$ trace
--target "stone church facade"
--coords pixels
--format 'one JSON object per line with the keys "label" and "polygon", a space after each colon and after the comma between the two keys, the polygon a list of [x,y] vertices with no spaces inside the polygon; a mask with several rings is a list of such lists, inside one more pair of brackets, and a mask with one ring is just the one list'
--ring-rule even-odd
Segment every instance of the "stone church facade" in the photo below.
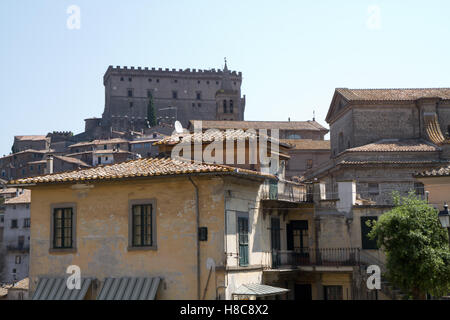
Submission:
{"label": "stone church facade", "polygon": [[423,194],[423,185],[413,177],[413,173],[441,166],[450,161],[450,141],[449,137],[450,121],[450,88],[432,89],[355,89],[339,88],[335,90],[326,120],[330,125],[331,159],[323,165],[305,173],[305,180],[318,179],[324,183],[328,199],[336,198],[338,194],[337,186],[339,182],[352,180],[356,182],[356,193],[359,198],[372,200],[376,204],[387,205],[392,203],[392,191],[397,190],[404,194],[413,189],[419,195]]}

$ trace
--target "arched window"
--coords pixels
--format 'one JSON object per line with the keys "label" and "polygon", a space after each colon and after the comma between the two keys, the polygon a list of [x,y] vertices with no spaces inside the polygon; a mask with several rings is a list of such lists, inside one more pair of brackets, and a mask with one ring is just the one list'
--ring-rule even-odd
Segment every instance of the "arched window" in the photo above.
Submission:
{"label": "arched window", "polygon": [[233,100],[230,100],[230,113],[233,113],[233,106],[234,108]]}
{"label": "arched window", "polygon": [[223,100],[223,113],[227,113],[227,101],[225,100]]}

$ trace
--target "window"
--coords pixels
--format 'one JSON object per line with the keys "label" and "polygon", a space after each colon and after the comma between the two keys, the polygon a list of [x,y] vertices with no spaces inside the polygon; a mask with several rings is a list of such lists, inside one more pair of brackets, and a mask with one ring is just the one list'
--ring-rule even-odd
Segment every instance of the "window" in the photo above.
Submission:
{"label": "window", "polygon": [[31,173],[33,170],[33,166],[31,164],[29,168],[30,170]]}
{"label": "window", "polygon": [[378,183],[368,183],[368,191],[369,195],[379,195],[379,187]]}
{"label": "window", "polygon": [[227,113],[227,101],[225,100],[223,100],[223,113]]}
{"label": "window", "polygon": [[17,256],[15,256],[15,264],[21,264],[21,256],[19,255]]}
{"label": "window", "polygon": [[301,136],[298,134],[289,134],[287,137],[287,139],[301,139]]}
{"label": "window", "polygon": [[175,78],[174,83],[177,83],[179,81],[176,79]]}
{"label": "window", "polygon": [[152,98],[153,94],[152,96],[152,90],[147,90],[147,96],[148,98]]}
{"label": "window", "polygon": [[107,145],[105,144],[103,147],[104,151],[105,150],[107,149]]}
{"label": "window", "polygon": [[156,82],[159,83],[160,79],[156,79]]}
{"label": "window", "polygon": [[133,102],[130,102],[129,104],[131,109],[133,106]]}
{"label": "window", "polygon": [[152,79],[150,78],[149,77],[148,82],[152,82]]}
{"label": "window", "polygon": [[249,221],[248,214],[246,213],[240,213],[237,218],[238,230],[239,253],[239,266],[247,266],[249,263],[249,250],[248,245],[249,245],[248,241],[249,237],[248,238],[249,229],[248,224],[249,226],[248,219]]}
{"label": "window", "polygon": [[306,165],[307,169],[311,169],[313,166],[313,160],[311,159],[307,159]]}
{"label": "window", "polygon": [[368,216],[360,218],[361,226],[361,228],[362,249],[378,249],[376,241],[376,239],[372,240],[368,237],[369,232],[371,231],[371,227],[367,226],[367,221],[377,221],[377,217],[375,216]]}
{"label": "window", "polygon": [[196,92],[196,98],[197,100],[201,100],[201,92]]}
{"label": "window", "polygon": [[417,182],[415,183],[414,184],[415,194],[418,195],[423,196],[424,194],[424,187],[423,183]]}
{"label": "window", "polygon": [[219,81],[216,81],[216,85],[220,84],[219,83]]}
{"label": "window", "polygon": [[11,229],[19,228],[18,227],[18,220],[16,219],[12,219],[11,222]]}
{"label": "window", "polygon": [[24,236],[19,236],[18,239],[18,248],[21,249],[24,247]]}
{"label": "window", "polygon": [[30,218],[25,218],[24,221],[23,227],[25,228],[29,228],[30,226]]}
{"label": "window", "polygon": [[280,219],[277,217],[272,217],[271,220],[271,243],[272,255],[272,259],[274,266],[280,265],[281,261],[280,256],[278,252],[281,248],[280,226]]}
{"label": "window", "polygon": [[130,202],[131,210],[130,225],[131,223],[131,247],[152,247],[156,248],[155,223],[156,218],[154,212],[155,202],[151,200],[136,200]]}
{"label": "window", "polygon": [[202,81],[198,80],[197,83],[200,84],[200,82]]}
{"label": "window", "polygon": [[208,81],[205,82],[209,85],[210,82]]}
{"label": "window", "polygon": [[120,81],[124,81],[124,77],[122,77],[121,76]]}
{"label": "window", "polygon": [[177,99],[178,98],[178,94],[177,91],[172,91],[172,97],[173,99]]}
{"label": "window", "polygon": [[129,82],[132,82],[132,78],[130,76],[128,79]]}
{"label": "window", "polygon": [[233,100],[230,100],[230,113],[234,113],[233,112],[234,105]]}
{"label": "window", "polygon": [[132,97],[133,95],[133,90],[132,89],[128,89],[127,92],[128,97]]}
{"label": "window", "polygon": [[343,298],[343,293],[342,286],[336,285],[332,286],[324,286],[324,300],[342,300]]}
{"label": "window", "polygon": [[0,223],[4,223],[4,215],[2,215],[4,214],[0,215]]}
{"label": "window", "polygon": [[287,241],[287,249],[299,253],[301,257],[309,257],[309,245],[308,224],[308,220],[293,220],[288,223],[286,227]]}
{"label": "window", "polygon": [[53,213],[53,248],[57,249],[60,248],[73,248],[74,228],[74,211],[72,207],[68,207],[64,208],[54,208]]}

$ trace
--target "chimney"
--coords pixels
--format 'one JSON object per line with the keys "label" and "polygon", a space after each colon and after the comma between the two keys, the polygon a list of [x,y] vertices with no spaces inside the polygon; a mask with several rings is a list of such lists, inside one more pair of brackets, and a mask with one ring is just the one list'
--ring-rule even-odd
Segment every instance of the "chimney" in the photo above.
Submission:
{"label": "chimney", "polygon": [[47,158],[46,164],[46,168],[45,173],[50,174],[54,173],[53,172],[53,157],[52,155],[48,155]]}
{"label": "chimney", "polygon": [[288,122],[290,122],[290,117],[288,117]]}

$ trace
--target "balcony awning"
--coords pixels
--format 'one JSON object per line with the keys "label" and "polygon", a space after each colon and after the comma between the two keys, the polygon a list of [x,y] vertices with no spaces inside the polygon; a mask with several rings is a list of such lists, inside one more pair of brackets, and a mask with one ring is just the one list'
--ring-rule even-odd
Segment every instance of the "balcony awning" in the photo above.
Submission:
{"label": "balcony awning", "polygon": [[67,279],[62,277],[60,278],[48,278],[44,277],[40,278],[36,289],[33,295],[32,300],[82,300],[84,299],[93,279],[89,278],[81,278],[81,284],[80,289],[68,289],[68,288],[66,283]]}
{"label": "balcony awning", "polygon": [[106,278],[96,300],[154,300],[160,283],[160,278],[156,277],[140,277],[136,278],[130,277],[123,277],[119,278]]}
{"label": "balcony awning", "polygon": [[239,287],[233,292],[233,295],[256,296],[256,297],[269,296],[284,294],[290,291],[288,289],[270,286],[269,285],[257,284],[244,284]]}

